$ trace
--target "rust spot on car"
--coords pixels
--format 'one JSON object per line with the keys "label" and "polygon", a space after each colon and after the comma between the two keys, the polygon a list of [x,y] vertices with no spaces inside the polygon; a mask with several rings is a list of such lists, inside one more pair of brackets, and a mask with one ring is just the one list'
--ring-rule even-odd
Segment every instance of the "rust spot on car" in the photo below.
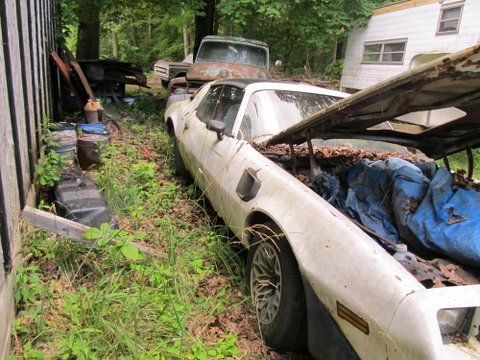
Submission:
{"label": "rust spot on car", "polygon": [[206,82],[223,78],[235,78],[258,79],[271,79],[271,76],[267,69],[258,67],[240,64],[221,62],[200,62],[192,65],[186,76],[188,81],[197,81]]}

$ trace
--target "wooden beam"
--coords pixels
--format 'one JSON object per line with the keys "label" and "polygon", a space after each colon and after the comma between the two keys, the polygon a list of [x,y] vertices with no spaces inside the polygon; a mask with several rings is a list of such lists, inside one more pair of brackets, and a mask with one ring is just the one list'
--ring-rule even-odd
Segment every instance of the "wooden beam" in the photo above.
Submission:
{"label": "wooden beam", "polygon": [[373,11],[373,15],[378,15],[390,12],[403,10],[434,3],[439,3],[439,0],[404,0],[400,1],[375,8]]}
{"label": "wooden beam", "polygon": [[[24,206],[23,213],[24,218],[32,225],[42,230],[48,231],[72,240],[80,244],[89,246],[96,245],[94,241],[83,236],[84,233],[90,229],[90,227],[41,210],[28,206]],[[133,243],[139,251],[146,255],[156,258],[166,259],[166,254],[157,251],[141,244]]]}

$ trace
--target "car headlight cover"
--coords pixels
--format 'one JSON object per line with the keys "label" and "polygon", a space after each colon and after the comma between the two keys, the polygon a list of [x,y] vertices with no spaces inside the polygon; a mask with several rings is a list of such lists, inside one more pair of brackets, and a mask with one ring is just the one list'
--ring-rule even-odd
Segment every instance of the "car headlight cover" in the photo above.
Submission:
{"label": "car headlight cover", "polygon": [[476,310],[474,307],[467,307],[465,308],[460,308],[442,309],[438,311],[437,318],[442,338],[444,344],[464,342],[468,340]]}

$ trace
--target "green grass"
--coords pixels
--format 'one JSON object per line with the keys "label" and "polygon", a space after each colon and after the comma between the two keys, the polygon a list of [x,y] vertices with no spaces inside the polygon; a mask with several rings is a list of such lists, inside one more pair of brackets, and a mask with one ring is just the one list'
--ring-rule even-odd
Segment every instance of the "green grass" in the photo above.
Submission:
{"label": "green grass", "polygon": [[[194,186],[174,178],[167,164],[171,146],[160,116],[133,114],[122,121],[123,134],[108,145],[104,153],[104,166],[92,175],[102,188],[122,230],[113,232],[105,228],[89,233],[95,246],[89,247],[77,245],[71,241],[25,226],[23,230],[24,260],[16,279],[16,303],[18,314],[14,327],[12,359],[191,359],[264,358],[268,353],[261,344],[243,279],[243,262],[228,242],[232,240],[227,229],[207,216]],[[153,259],[138,253],[131,242],[140,242],[156,250],[161,256]]]}
{"label": "green grass", "polygon": [[[449,155],[448,159],[451,169],[456,171],[461,170],[468,171],[468,162],[466,153],[467,152],[463,151],[450,156]],[[474,168],[473,177],[476,179],[480,179],[480,149],[473,149]],[[444,161],[443,160],[439,161],[440,165],[444,166]]]}

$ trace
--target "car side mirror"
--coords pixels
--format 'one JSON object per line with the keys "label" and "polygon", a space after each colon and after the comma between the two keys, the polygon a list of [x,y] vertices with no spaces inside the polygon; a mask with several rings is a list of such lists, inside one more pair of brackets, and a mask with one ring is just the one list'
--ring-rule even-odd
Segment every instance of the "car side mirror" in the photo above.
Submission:
{"label": "car side mirror", "polygon": [[207,129],[213,131],[215,131],[217,134],[217,138],[220,142],[223,138],[223,135],[225,131],[226,127],[225,123],[217,120],[210,120],[208,124],[207,125]]}

